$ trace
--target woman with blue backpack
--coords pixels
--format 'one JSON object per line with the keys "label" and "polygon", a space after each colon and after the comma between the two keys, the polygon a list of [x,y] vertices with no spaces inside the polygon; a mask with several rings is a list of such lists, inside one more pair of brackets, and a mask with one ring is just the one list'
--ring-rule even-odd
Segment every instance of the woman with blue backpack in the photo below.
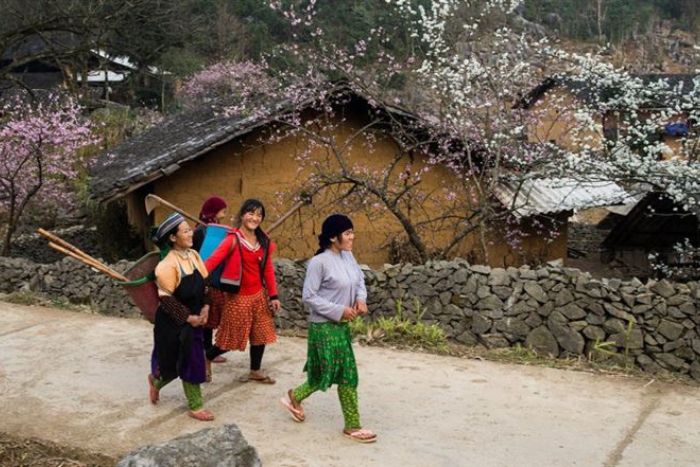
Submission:
{"label": "woman with blue backpack", "polygon": [[257,199],[249,199],[244,201],[235,220],[236,225],[207,259],[204,264],[211,273],[221,267],[216,286],[224,292],[225,304],[215,339],[215,344],[207,353],[208,362],[229,350],[244,351],[250,342],[250,371],[241,381],[253,381],[265,384],[274,384],[275,380],[263,372],[261,368],[265,346],[277,341],[274,320],[274,314],[280,310],[281,305],[277,295],[277,287],[272,260],[276,246],[260,227],[265,217],[265,206]]}
{"label": "woman with blue backpack", "polygon": [[[227,214],[227,203],[221,197],[215,196],[210,196],[203,204],[199,214],[199,220],[204,222],[195,228],[193,236],[193,249],[199,253],[203,244],[207,228],[207,224],[221,224],[225,221]],[[207,324],[203,329],[205,351],[211,351],[213,346],[213,331],[218,325],[221,314],[225,305],[225,299],[222,291],[214,287],[211,287],[210,294],[211,299],[209,320]],[[214,363],[222,363],[226,362],[226,358],[220,355],[211,360]],[[208,367],[207,376],[207,382],[211,382],[211,371]]]}

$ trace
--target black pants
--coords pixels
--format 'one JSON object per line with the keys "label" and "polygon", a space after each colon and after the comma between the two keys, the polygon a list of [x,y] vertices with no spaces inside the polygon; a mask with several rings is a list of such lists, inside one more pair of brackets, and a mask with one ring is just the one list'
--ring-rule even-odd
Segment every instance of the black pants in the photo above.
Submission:
{"label": "black pants", "polygon": [[209,352],[210,350],[213,346],[213,330],[209,328],[204,328],[203,332],[204,340],[204,348],[206,352]]}
{"label": "black pants", "polygon": [[[252,371],[256,371],[260,370],[263,356],[265,349],[265,344],[261,345],[251,345],[249,350],[250,354],[250,368]],[[228,351],[221,349],[214,345],[210,345],[212,346],[206,349],[206,356],[208,360],[212,360],[218,356],[223,354]],[[205,347],[206,345],[206,339],[205,341]]]}

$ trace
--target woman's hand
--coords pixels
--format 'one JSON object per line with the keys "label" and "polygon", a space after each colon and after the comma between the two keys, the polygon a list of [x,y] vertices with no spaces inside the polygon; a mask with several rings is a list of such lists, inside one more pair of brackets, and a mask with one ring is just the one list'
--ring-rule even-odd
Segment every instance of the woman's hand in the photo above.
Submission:
{"label": "woman's hand", "polygon": [[208,304],[206,304],[202,307],[199,317],[200,315],[200,325],[203,326],[207,324],[208,318],[209,309],[210,309]]}
{"label": "woman's hand", "polygon": [[354,307],[353,307],[358,315],[364,315],[368,314],[368,308],[365,301],[361,300],[357,300],[355,303]]}
{"label": "woman's hand", "polygon": [[272,299],[274,300],[270,300],[270,308],[273,315],[274,316],[278,312],[279,312],[281,308],[281,304],[280,300],[276,299]]}
{"label": "woman's hand", "polygon": [[357,315],[356,309],[348,307],[344,307],[342,318],[343,321],[350,321],[354,319]]}
{"label": "woman's hand", "polygon": [[189,315],[187,319],[187,323],[191,325],[193,327],[198,327],[202,325],[201,321],[201,317],[197,315]]}

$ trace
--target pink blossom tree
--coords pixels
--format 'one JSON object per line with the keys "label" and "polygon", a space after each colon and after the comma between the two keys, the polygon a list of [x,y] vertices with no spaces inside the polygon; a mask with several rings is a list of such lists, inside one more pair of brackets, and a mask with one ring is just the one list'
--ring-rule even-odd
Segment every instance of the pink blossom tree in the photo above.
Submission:
{"label": "pink blossom tree", "polygon": [[0,217],[3,223],[3,236],[2,255],[9,255],[13,235],[21,222],[23,213],[30,202],[47,203],[66,206],[74,201],[72,183],[77,175],[80,162],[78,151],[85,146],[95,143],[90,124],[82,115],[82,108],[70,98],[55,93],[37,102],[32,101],[26,96],[19,96],[5,103],[1,110],[0,145]]}
{"label": "pink blossom tree", "polygon": [[215,63],[195,73],[186,80],[176,94],[186,106],[191,106],[224,99],[229,101],[238,100],[238,108],[243,109],[252,105],[248,102],[253,96],[266,93],[275,89],[275,81],[268,75],[268,68],[264,63],[258,64],[248,61],[240,62],[225,61]]}

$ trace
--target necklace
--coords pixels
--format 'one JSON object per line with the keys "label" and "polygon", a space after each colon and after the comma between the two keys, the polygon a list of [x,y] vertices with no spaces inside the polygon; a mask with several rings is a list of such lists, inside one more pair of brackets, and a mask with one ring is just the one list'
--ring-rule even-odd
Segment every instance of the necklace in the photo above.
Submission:
{"label": "necklace", "polygon": [[173,249],[177,256],[184,260],[188,260],[189,258],[189,250],[184,250],[184,251],[176,249]]}

